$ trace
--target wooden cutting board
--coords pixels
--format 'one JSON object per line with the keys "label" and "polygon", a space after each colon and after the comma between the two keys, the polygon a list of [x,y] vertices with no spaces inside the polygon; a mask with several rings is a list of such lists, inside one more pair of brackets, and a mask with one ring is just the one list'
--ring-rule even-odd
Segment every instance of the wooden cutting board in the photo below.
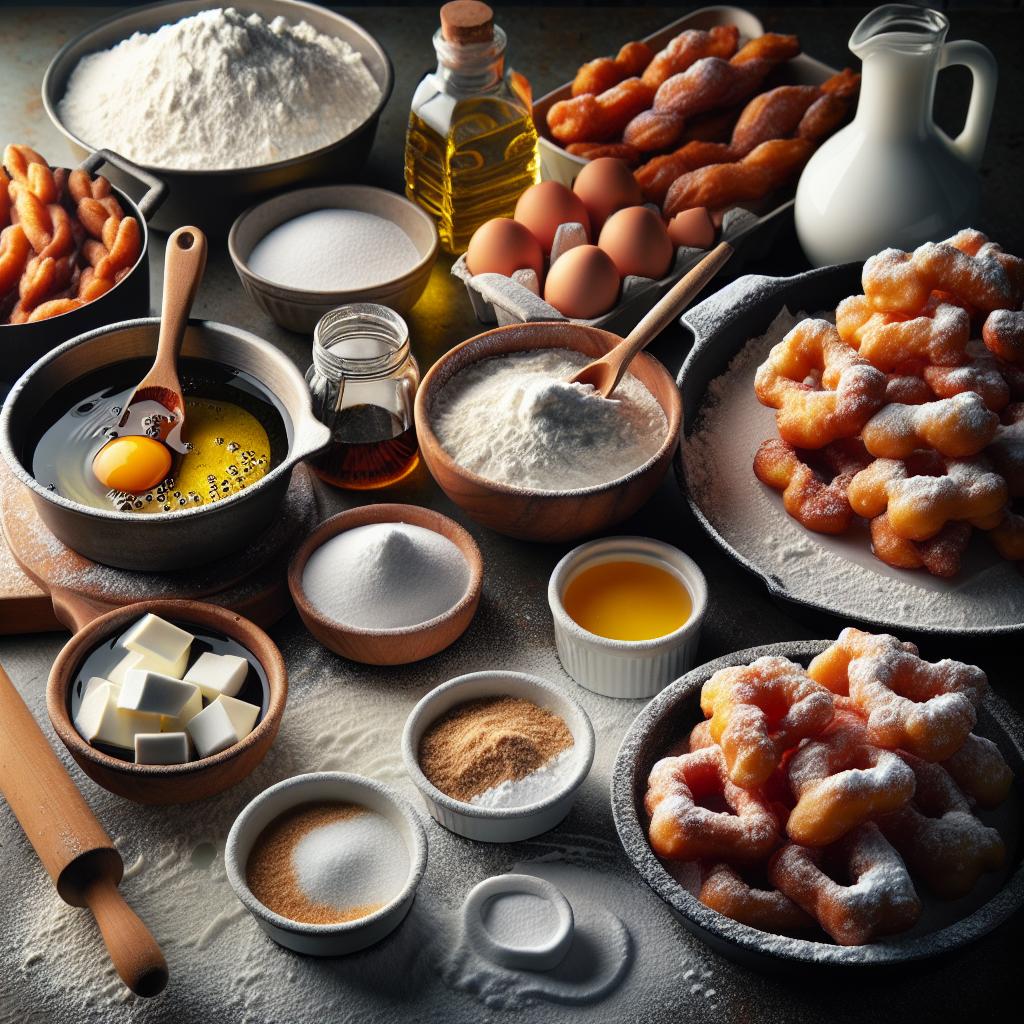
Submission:
{"label": "wooden cutting board", "polygon": [[0,635],[13,635],[58,630],[63,628],[55,616],[49,596],[22,571],[14,557],[1,531],[0,533]]}
{"label": "wooden cutting board", "polygon": [[319,521],[319,508],[313,476],[302,464],[295,469],[280,512],[271,526],[239,554],[186,571],[171,573],[147,573],[116,569],[93,562],[61,543],[39,519],[28,491],[0,471],[0,635],[69,628],[73,631],[107,611],[149,597],[199,599],[231,608],[266,628],[291,609],[286,573],[292,553]]}

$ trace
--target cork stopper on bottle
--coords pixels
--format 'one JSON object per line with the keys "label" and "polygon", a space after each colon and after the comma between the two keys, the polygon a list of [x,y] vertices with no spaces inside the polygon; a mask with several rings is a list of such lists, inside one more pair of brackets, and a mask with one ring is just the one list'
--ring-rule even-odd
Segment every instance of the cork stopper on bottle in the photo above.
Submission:
{"label": "cork stopper on bottle", "polygon": [[478,0],[452,0],[442,6],[440,11],[442,34],[445,40],[453,44],[470,44],[490,42],[493,38],[493,12],[488,5]]}

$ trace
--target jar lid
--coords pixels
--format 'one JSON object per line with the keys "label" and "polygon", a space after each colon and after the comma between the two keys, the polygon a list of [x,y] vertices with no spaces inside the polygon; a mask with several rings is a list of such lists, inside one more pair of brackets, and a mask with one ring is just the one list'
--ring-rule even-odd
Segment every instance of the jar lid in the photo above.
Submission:
{"label": "jar lid", "polygon": [[493,39],[493,13],[491,8],[479,0],[452,0],[441,7],[440,14],[443,38],[448,42],[456,45],[487,43]]}

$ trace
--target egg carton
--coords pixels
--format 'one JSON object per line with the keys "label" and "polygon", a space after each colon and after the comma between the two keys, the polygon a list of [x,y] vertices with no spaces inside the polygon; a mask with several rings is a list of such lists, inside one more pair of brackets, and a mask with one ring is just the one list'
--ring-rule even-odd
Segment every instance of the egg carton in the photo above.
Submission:
{"label": "egg carton", "polygon": [[[708,250],[679,246],[670,273],[660,280],[632,275],[626,276],[622,282],[620,299],[616,306],[600,317],[586,320],[566,317],[541,297],[540,282],[532,269],[517,270],[511,277],[495,273],[471,274],[464,253],[452,266],[451,273],[464,282],[477,319],[482,323],[503,326],[516,323],[566,320],[619,333],[634,326],[656,299],[706,255]],[[719,239],[735,244],[764,219],[745,209],[733,208],[724,215]],[[551,263],[568,250],[587,241],[583,226],[577,222],[559,225],[552,246]]]}

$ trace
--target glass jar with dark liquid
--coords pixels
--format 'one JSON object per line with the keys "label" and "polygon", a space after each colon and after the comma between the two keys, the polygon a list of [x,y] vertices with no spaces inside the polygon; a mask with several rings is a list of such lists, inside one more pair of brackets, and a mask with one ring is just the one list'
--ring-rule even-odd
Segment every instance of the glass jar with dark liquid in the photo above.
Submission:
{"label": "glass jar with dark liquid", "polygon": [[331,445],[311,462],[315,470],[328,483],[348,489],[370,489],[388,486],[410,473],[419,461],[413,414],[415,394],[420,381],[420,370],[411,352],[406,322],[391,309],[370,302],[341,306],[322,317],[314,330],[313,363],[306,375],[311,391],[314,414],[332,431]]}

